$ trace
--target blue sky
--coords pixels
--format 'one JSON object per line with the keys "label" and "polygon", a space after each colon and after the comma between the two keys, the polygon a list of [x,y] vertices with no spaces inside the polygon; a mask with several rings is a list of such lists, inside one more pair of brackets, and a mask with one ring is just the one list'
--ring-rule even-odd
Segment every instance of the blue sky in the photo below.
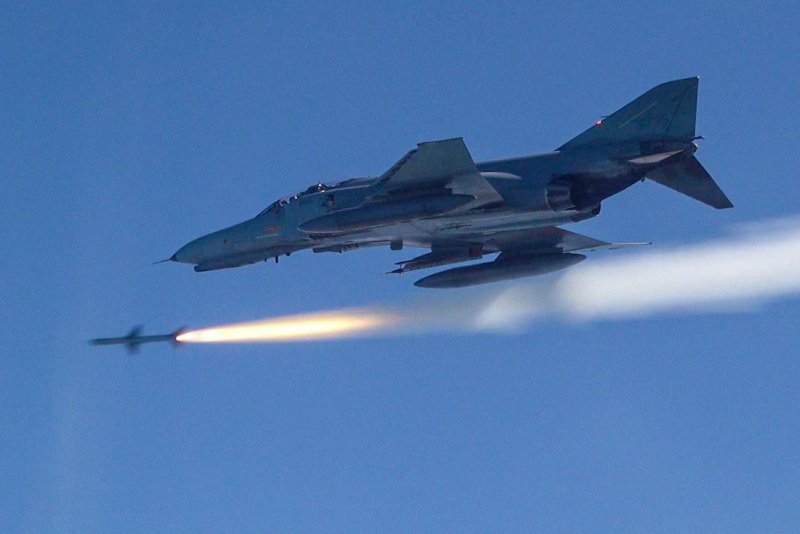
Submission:
{"label": "blue sky", "polygon": [[148,347],[137,357],[86,346],[86,338],[120,333],[141,322],[150,333],[301,312],[408,300],[419,291],[409,279],[381,275],[409,251],[372,250],[344,255],[297,254],[280,263],[200,275],[183,265],[151,265],[194,237],[252,216],[273,200],[314,183],[383,172],[418,141],[464,136],[476,161],[550,150],[651,87],[669,79],[700,75],[698,132],[706,137],[698,155],[737,207],[718,212],[651,183],[639,185],[606,202],[601,216],[569,228],[608,241],[653,241],[658,248],[716,239],[734,225],[798,215],[797,97],[800,87],[797,3],[576,3],[555,7],[499,2],[314,3],[168,6],[138,2],[111,6],[46,3],[6,6],[0,22],[0,199],[2,254],[0,394],[0,525],[4,531],[619,531],[792,531],[800,524],[800,373],[797,298],[779,299],[747,313],[657,315],[640,319],[570,323],[553,319],[535,322],[516,334],[456,333],[275,345]]}

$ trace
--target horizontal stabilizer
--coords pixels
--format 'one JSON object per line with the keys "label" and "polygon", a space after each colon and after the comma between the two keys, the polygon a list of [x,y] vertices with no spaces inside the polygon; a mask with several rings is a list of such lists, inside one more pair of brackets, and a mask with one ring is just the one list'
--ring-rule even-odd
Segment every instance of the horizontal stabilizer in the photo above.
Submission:
{"label": "horizontal stabilizer", "polygon": [[676,163],[650,172],[647,177],[656,182],[713,207],[717,209],[731,208],[733,205],[721,189],[696,158],[692,156]]}

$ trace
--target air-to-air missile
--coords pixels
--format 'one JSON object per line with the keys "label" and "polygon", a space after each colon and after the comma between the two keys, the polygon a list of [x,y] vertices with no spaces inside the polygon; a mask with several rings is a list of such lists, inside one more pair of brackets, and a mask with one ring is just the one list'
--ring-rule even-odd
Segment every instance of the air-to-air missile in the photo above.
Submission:
{"label": "air-to-air missile", "polygon": [[141,335],[142,327],[136,325],[126,336],[106,338],[97,338],[89,340],[89,344],[94,345],[125,345],[127,350],[131,353],[137,352],[141,344],[164,342],[179,345],[178,336],[186,330],[181,328],[169,334],[153,335]]}

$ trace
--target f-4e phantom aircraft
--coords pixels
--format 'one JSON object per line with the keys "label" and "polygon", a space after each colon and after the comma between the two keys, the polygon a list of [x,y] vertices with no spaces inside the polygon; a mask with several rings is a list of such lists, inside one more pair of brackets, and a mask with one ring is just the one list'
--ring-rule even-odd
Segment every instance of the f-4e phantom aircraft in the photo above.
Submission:
{"label": "f-4e phantom aircraft", "polygon": [[398,262],[394,274],[478,259],[498,253],[493,261],[452,268],[417,280],[416,286],[438,288],[459,287],[551,272],[585,260],[583,251],[632,245],[607,243],[557,227],[598,216],[603,200],[647,178],[720,210],[733,205],[696,158],[695,131],[698,77],[671,81],[655,87],[552,152],[476,164],[461,138],[421,143],[380,176],[350,179],[330,186],[319,182],[291,198],[278,200],[251,219],[194,240],[177,251],[169,260],[194,265],[197,272],[237,267],[271,259],[309,248],[314,252],[343,252],[368,247],[387,246],[396,251],[411,246],[430,250],[424,255]]}

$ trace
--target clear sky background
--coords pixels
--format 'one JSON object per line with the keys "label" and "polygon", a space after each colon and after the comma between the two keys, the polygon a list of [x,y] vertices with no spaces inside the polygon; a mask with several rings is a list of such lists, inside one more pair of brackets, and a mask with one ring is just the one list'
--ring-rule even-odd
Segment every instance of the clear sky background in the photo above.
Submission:
{"label": "clear sky background", "polygon": [[122,334],[139,322],[151,333],[301,312],[412,300],[414,278],[381,275],[414,251],[371,250],[342,255],[295,254],[283,262],[201,274],[178,264],[151,265],[194,237],[252,216],[272,201],[318,182],[381,173],[419,141],[463,136],[477,161],[551,150],[659,82],[700,75],[698,133],[706,137],[698,155],[737,207],[719,212],[649,182],[605,202],[602,216],[569,228],[608,241],[653,241],[657,248],[716,239],[737,224],[799,215],[800,8],[796,2],[692,2],[542,3],[491,2],[172,4],[7,3],[0,18],[0,273],[0,531],[287,531],[629,531],[634,532],[797,531],[800,521],[800,301],[787,297],[748,312],[671,314],[617,321],[537,321],[515,334],[455,333],[272,345],[145,347],[139,356],[86,345],[86,338]]}

